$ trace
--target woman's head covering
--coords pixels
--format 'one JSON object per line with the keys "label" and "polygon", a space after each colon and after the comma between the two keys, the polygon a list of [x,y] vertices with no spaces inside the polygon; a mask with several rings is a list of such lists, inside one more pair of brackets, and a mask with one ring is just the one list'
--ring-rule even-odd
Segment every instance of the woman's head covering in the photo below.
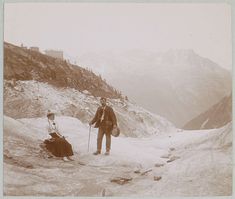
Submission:
{"label": "woman's head covering", "polygon": [[52,115],[56,115],[50,110],[48,110],[47,114],[47,118],[48,117]]}

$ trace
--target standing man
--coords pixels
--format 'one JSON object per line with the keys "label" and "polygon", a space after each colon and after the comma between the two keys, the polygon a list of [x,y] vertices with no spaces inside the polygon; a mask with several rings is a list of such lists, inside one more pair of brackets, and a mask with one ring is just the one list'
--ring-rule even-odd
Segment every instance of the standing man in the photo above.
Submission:
{"label": "standing man", "polygon": [[97,155],[101,153],[102,144],[102,140],[105,133],[106,137],[106,150],[105,155],[109,155],[110,151],[111,143],[111,133],[112,129],[117,127],[117,122],[115,114],[112,108],[105,103],[107,102],[106,98],[102,97],[101,97],[100,101],[101,105],[97,110],[95,115],[91,122],[89,124],[90,126],[94,124],[95,122],[95,128],[99,128],[98,132],[97,143],[97,151],[92,154]]}

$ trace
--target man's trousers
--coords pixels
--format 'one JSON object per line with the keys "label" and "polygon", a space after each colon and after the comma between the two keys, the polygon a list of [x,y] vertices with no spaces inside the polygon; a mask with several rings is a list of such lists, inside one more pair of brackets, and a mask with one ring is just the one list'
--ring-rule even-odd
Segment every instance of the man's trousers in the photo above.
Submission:
{"label": "man's trousers", "polygon": [[98,131],[97,142],[97,151],[101,152],[102,146],[102,142],[104,134],[105,134],[106,138],[106,151],[109,152],[111,147],[111,131],[109,131],[105,128],[100,127]]}

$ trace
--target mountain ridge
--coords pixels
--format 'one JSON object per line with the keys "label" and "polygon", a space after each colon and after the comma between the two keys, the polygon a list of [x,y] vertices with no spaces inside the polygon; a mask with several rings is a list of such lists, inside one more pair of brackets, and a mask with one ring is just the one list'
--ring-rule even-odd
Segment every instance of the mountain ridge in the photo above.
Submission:
{"label": "mountain ridge", "polygon": [[225,125],[230,122],[231,122],[232,118],[232,94],[230,94],[222,99],[219,103],[217,103],[214,105],[209,109],[206,112],[202,113],[193,119],[188,122],[184,125],[183,129],[191,130],[200,129],[206,129],[219,128]]}
{"label": "mountain ridge", "polygon": [[34,80],[46,82],[53,85],[60,87],[67,87],[74,88],[80,91],[88,90],[92,95],[97,96],[103,96],[111,98],[122,98],[121,93],[106,83],[106,81],[100,76],[95,75],[93,72],[79,66],[71,64],[65,60],[58,59],[45,55],[41,53],[19,47],[6,42],[4,42],[4,79],[9,80],[13,79],[18,80]]}

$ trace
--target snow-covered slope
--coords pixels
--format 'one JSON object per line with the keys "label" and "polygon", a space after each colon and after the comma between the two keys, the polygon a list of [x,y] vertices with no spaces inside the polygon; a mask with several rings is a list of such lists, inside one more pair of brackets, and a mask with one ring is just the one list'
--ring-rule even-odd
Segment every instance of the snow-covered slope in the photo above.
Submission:
{"label": "snow-covered slope", "polygon": [[[93,117],[99,105],[99,98],[93,96],[87,92],[80,92],[71,88],[57,88],[45,83],[33,81],[17,81],[17,85],[11,86],[10,82],[5,81],[4,88],[4,114],[14,118],[21,118],[44,117],[48,109],[49,110],[54,110],[57,115],[62,115],[76,117],[85,124],[88,124]],[[141,137],[156,134],[169,132],[175,128],[173,125],[164,118],[150,112],[129,101],[122,99],[109,99],[108,101],[110,106],[112,106],[116,114],[122,135],[134,137]]]}
{"label": "snow-covered slope", "polygon": [[226,95],[230,93],[232,84],[231,73],[212,61],[199,55],[192,50],[172,50],[162,53],[158,53],[149,51],[137,50],[131,50],[123,52],[111,52],[89,53],[79,57],[78,62],[82,65],[89,66],[98,72],[112,84],[133,99],[140,105],[154,112],[163,116],[180,128],[187,122],[209,109],[213,105],[220,101]]}
{"label": "snow-covered slope", "polygon": [[[55,158],[48,159],[44,152],[39,146],[47,136],[45,126],[47,122],[45,118],[41,118],[21,119],[17,120],[4,116],[4,195],[13,196],[104,196],[150,196],[154,197],[161,196],[227,196],[232,194],[232,134],[231,123],[221,129],[201,131],[189,131],[173,132],[166,134],[156,135],[146,138],[131,138],[124,137],[112,138],[112,148],[110,156],[94,156],[90,153],[95,150],[96,140],[96,130],[93,129],[91,135],[90,152],[87,153],[88,127],[76,118],[68,117],[57,117],[60,127],[61,132],[72,145],[75,153],[73,162],[64,162]],[[132,179],[128,184],[120,185],[109,181],[116,177],[123,177]],[[161,177],[161,180],[154,180],[154,177]]]}

